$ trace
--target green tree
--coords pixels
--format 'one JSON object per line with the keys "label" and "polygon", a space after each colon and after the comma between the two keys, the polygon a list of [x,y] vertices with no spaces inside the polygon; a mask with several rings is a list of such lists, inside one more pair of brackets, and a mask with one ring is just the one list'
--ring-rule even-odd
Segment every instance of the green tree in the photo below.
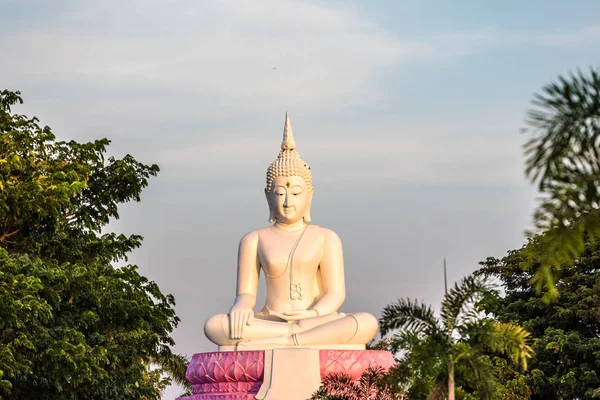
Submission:
{"label": "green tree", "polygon": [[532,393],[529,380],[527,378],[527,371],[521,370],[504,357],[492,356],[492,362],[497,374],[499,382],[497,396],[503,400],[531,400]]}
{"label": "green tree", "polygon": [[535,95],[533,107],[528,114],[526,133],[531,135],[525,146],[526,173],[533,183],[537,183],[539,190],[542,194],[542,200],[534,215],[536,226],[544,235],[535,240],[544,243],[546,250],[543,256],[539,254],[531,255],[527,261],[531,268],[536,258],[536,272],[532,279],[538,292],[545,288],[546,300],[554,299],[559,295],[554,282],[554,271],[559,268],[570,267],[585,249],[584,236],[593,241],[600,237],[600,75],[593,68],[588,75],[578,72],[567,77],[559,76],[558,81],[543,88],[543,93]]}
{"label": "green tree", "polygon": [[497,374],[489,354],[494,353],[505,356],[513,363],[524,369],[527,369],[527,360],[531,355],[531,349],[527,343],[529,333],[519,326],[511,323],[497,322],[482,316],[478,302],[491,293],[492,288],[484,279],[472,276],[468,276],[457,283],[445,296],[441,305],[440,319],[436,317],[430,306],[408,299],[400,299],[396,302],[385,307],[380,322],[380,328],[383,336],[393,331],[394,350],[402,350],[406,353],[400,358],[397,368],[399,385],[407,385],[409,398],[414,400],[443,398],[447,395],[449,400],[453,400],[457,397],[468,399],[491,399],[498,398],[500,391],[497,382]]}
{"label": "green tree", "polygon": [[[545,260],[546,240],[541,234],[532,238],[523,248],[511,251],[502,259],[488,258],[477,273],[495,277],[501,281],[504,289],[502,296],[486,305],[486,309],[502,321],[521,325],[531,333],[535,355],[530,362],[530,369],[520,377],[532,389],[532,400],[592,399],[600,395],[600,243],[586,239],[582,253],[571,266],[557,269],[555,273],[555,284],[561,295],[554,301],[549,303],[537,295],[530,283],[535,269]],[[540,255],[533,258],[533,270],[527,266],[535,254]]]}
{"label": "green tree", "polygon": [[141,164],[128,155],[121,159],[105,158],[107,139],[86,143],[57,141],[49,127],[39,127],[37,119],[12,113],[11,107],[22,103],[20,92],[0,91],[0,302],[0,399],[157,399],[172,377],[179,382],[184,381],[185,358],[172,353],[170,348],[174,343],[170,334],[179,321],[175,313],[173,296],[162,294],[157,285],[139,274],[135,265],[114,268],[113,263],[127,261],[127,254],[142,243],[139,235],[126,236],[100,232],[112,218],[119,218],[118,205],[132,200],[139,201],[142,189],[147,186],[147,180],[158,172],[158,166]]}

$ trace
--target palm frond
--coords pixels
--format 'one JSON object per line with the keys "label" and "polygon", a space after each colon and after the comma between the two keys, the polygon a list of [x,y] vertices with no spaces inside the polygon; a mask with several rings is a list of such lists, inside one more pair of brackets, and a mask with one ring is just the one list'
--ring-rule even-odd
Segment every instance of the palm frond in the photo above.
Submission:
{"label": "palm frond", "polygon": [[492,333],[489,337],[489,341],[487,344],[492,350],[501,354],[506,354],[512,360],[514,364],[520,366],[523,370],[527,370],[528,360],[533,354],[533,349],[528,345],[530,333],[520,326],[510,323],[494,322]]}
{"label": "palm frond", "polygon": [[407,299],[398,299],[397,302],[386,306],[382,312],[382,316],[379,321],[380,325],[380,329],[382,336],[393,330],[400,329],[410,330],[417,333],[424,333],[433,334],[440,330],[437,320],[431,307],[424,303]]}
{"label": "palm frond", "polygon": [[536,95],[526,121],[528,129],[523,130],[531,136],[524,147],[526,162],[526,174],[533,183],[537,182],[543,197],[534,214],[536,228],[547,233],[546,237],[549,247],[546,252],[547,256],[536,271],[533,282],[538,292],[547,288],[546,300],[556,299],[558,293],[554,285],[552,270],[571,265],[583,253],[585,233],[597,240],[600,235],[600,74],[592,68],[587,75],[580,71],[567,77],[559,76],[558,82],[544,87],[542,94]]}
{"label": "palm frond", "polygon": [[530,337],[530,333],[520,326],[510,323],[504,323],[484,318],[479,320],[468,323],[461,326],[459,332],[465,341],[467,343],[475,349],[483,347],[488,349],[498,354],[505,354],[517,365],[524,369],[527,369],[527,360],[533,355],[533,351],[528,344]]}
{"label": "palm frond", "polygon": [[469,351],[466,351],[463,356],[460,360],[461,363],[466,365],[471,371],[473,375],[477,380],[482,381],[491,382],[497,380],[496,372],[494,369],[487,356],[480,354],[472,349],[469,349]]}
{"label": "palm frond", "polygon": [[447,324],[446,329],[450,330],[449,335],[456,327],[461,313],[465,312],[475,303],[486,295],[492,292],[494,286],[487,280],[483,277],[479,276],[470,275],[457,282],[454,286],[444,298],[442,303],[441,314],[442,320]]}
{"label": "palm frond", "polygon": [[[455,366],[455,371],[457,378],[456,382],[457,384],[456,392],[458,398],[465,398],[483,400],[497,399],[496,393],[498,389],[498,379],[497,372],[491,360],[486,354],[482,354],[478,347],[472,347],[466,343],[462,343],[455,349],[457,352],[457,362]],[[470,387],[475,389],[474,393],[466,393],[459,394],[461,386]]]}
{"label": "palm frond", "polygon": [[524,146],[526,158],[526,174],[534,182],[539,180],[539,188],[543,193],[547,184],[555,180],[557,173],[565,169],[565,161],[570,161],[580,172],[598,171],[598,143],[600,128],[600,75],[592,68],[588,77],[580,71],[567,77],[559,76],[559,82],[544,86],[542,94],[535,95],[532,108],[528,113],[526,122],[529,127],[523,131],[533,136]]}
{"label": "palm frond", "polygon": [[387,392],[382,384],[385,377],[385,371],[380,367],[373,367],[366,370],[362,375],[358,384],[359,390],[360,400],[392,400],[392,397]]}
{"label": "palm frond", "polygon": [[355,382],[346,374],[331,374],[324,377],[320,388],[312,396],[309,400],[352,400],[359,399],[359,390]]}
{"label": "palm frond", "polygon": [[463,308],[463,310],[459,315],[456,328],[457,328],[461,325],[466,324],[480,320],[484,315],[484,311],[480,309],[478,305],[483,299],[483,295],[482,298],[478,300],[477,304],[476,304],[471,307],[467,307]]}
{"label": "palm frond", "polygon": [[390,346],[389,350],[394,354],[403,349],[407,350],[413,348],[423,341],[424,339],[420,334],[412,331],[408,331],[404,329],[401,329],[396,331],[390,339]]}
{"label": "palm frond", "polygon": [[189,364],[189,359],[183,355],[172,353],[170,349],[165,345],[155,356],[152,362],[160,367],[162,371],[166,373],[174,383],[189,388],[190,385],[186,378],[187,365]]}
{"label": "palm frond", "polygon": [[491,339],[487,339],[493,334],[493,320],[486,318],[482,318],[475,320],[467,321],[457,326],[457,330],[462,340],[463,341],[471,345],[475,346],[482,343],[486,343]]}
{"label": "palm frond", "polygon": [[335,374],[329,375],[324,378],[321,386],[318,391],[314,393],[310,400],[395,400],[395,396],[392,392],[386,385],[386,373],[384,369],[380,367],[373,367],[366,370],[361,376],[358,382],[354,381],[347,374]]}

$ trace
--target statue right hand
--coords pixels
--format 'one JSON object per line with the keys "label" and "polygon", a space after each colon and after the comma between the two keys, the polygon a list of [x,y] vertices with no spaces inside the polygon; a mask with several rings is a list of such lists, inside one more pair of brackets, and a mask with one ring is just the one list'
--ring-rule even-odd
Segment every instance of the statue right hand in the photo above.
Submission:
{"label": "statue right hand", "polygon": [[254,312],[251,307],[234,305],[230,311],[229,320],[230,324],[229,329],[231,339],[243,339],[245,327],[251,325],[252,321],[254,317]]}

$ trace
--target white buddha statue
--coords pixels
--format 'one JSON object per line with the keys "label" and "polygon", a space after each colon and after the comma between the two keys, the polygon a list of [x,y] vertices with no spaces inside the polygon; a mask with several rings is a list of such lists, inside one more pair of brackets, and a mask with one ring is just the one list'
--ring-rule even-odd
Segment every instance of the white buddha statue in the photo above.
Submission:
{"label": "white buddha statue", "polygon": [[[367,313],[346,314],[337,312],[345,300],[344,260],[341,241],[335,232],[310,223],[310,207],[314,192],[310,168],[300,157],[297,151],[289,119],[287,113],[280,154],[267,170],[267,183],[265,191],[270,211],[270,221],[273,225],[249,233],[242,238],[239,246],[237,280],[237,296],[228,314],[220,314],[210,317],[204,328],[206,336],[215,344],[240,349],[279,347],[322,347],[343,345],[354,348],[360,348],[373,339],[378,330],[377,318]],[[254,312],[261,270],[266,278],[266,303],[259,312]]]}

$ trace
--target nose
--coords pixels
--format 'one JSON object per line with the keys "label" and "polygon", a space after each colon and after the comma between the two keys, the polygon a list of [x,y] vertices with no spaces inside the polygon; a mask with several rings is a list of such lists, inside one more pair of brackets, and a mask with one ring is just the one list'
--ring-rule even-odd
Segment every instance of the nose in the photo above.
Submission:
{"label": "nose", "polygon": [[283,205],[284,207],[288,207],[289,205],[290,200],[290,196],[288,192],[287,194],[286,192]]}

